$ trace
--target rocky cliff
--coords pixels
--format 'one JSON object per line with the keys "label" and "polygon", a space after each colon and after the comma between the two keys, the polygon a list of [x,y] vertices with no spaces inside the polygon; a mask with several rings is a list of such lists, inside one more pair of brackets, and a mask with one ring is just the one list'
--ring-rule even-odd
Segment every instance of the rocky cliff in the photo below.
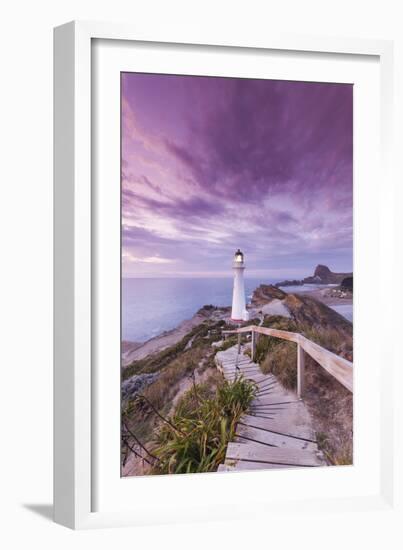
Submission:
{"label": "rocky cliff", "polygon": [[353,277],[347,277],[343,279],[341,283],[341,289],[353,292]]}
{"label": "rocky cliff", "polygon": [[276,283],[275,287],[288,286],[293,286],[316,283],[317,284],[341,284],[344,279],[353,277],[353,273],[336,273],[331,271],[328,266],[323,265],[319,264],[315,268],[313,276],[308,276],[301,280],[287,280]]}
{"label": "rocky cliff", "polygon": [[254,290],[251,301],[252,305],[256,307],[264,305],[275,299],[282,300],[288,295],[280,289],[275,286],[262,284]]}
{"label": "rocky cliff", "polygon": [[303,283],[311,283],[334,284],[340,284],[344,279],[348,277],[352,277],[353,273],[336,273],[331,271],[327,266],[319,264],[315,267],[314,275],[303,279]]}

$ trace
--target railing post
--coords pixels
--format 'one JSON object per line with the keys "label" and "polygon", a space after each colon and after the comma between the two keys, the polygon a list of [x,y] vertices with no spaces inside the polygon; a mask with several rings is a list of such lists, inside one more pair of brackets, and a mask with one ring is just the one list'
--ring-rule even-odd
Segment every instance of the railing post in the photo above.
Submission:
{"label": "railing post", "polygon": [[304,393],[305,377],[305,359],[304,350],[298,342],[297,347],[297,390],[298,398],[301,399]]}
{"label": "railing post", "polygon": [[254,361],[256,352],[256,334],[254,330],[252,328],[251,341],[251,360]]}

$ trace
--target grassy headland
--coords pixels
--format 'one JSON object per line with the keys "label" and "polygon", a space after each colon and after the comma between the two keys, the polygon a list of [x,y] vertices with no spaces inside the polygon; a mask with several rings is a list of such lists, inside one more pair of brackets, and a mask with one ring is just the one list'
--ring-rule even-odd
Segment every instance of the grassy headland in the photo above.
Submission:
{"label": "grassy headland", "polygon": [[[122,442],[122,475],[141,475],[145,473],[177,473],[214,471],[223,460],[227,444],[233,438],[236,421],[247,408],[254,391],[254,387],[243,379],[232,385],[225,381],[214,365],[215,345],[222,337],[222,330],[234,328],[227,325],[228,309],[207,306],[198,312],[199,320],[186,334],[171,345],[133,361],[122,370],[122,386],[125,390],[122,402],[123,437]],[[300,333],[325,348],[352,361],[353,355],[352,324],[326,305],[307,294],[289,294],[268,285],[263,285],[254,292],[250,313],[253,319],[243,324],[259,324],[263,326]],[[352,464],[352,394],[348,391],[311,359],[306,357],[306,390],[304,400],[312,417],[321,449],[325,452],[329,463],[340,464]],[[260,336],[257,343],[257,359],[264,373],[273,373],[284,387],[295,390],[297,375],[296,345],[276,338]],[[130,451],[136,448],[141,456],[145,456],[142,445],[154,456],[147,463]],[[229,337],[219,348],[224,349],[236,344],[236,337]],[[135,391],[131,385],[134,380],[144,385]],[[281,314],[271,314],[271,310],[278,312],[281,303]],[[131,439],[129,433],[134,434],[137,441]]]}
{"label": "grassy headland", "polygon": [[[153,462],[153,467],[134,456],[123,438],[122,445],[122,470],[124,475],[147,473],[160,473],[193,471],[213,471],[218,465],[228,442],[233,435],[235,423],[244,410],[245,398],[254,388],[244,380],[232,385],[225,381],[215,367],[214,360],[216,349],[213,344],[222,339],[222,330],[232,328],[222,319],[217,319],[217,309],[207,305],[202,311],[207,318],[188,332],[180,341],[158,352],[133,362],[122,370],[122,388],[133,379],[154,375],[151,382],[132,394],[122,394],[122,411],[123,433],[133,433],[140,443],[160,459]],[[137,442],[129,441],[131,447]]]}

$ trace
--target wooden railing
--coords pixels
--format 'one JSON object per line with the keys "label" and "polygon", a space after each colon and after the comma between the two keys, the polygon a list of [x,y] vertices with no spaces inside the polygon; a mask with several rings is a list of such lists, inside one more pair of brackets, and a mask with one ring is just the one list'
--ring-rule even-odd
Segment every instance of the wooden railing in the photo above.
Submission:
{"label": "wooden railing", "polygon": [[293,342],[297,344],[297,389],[298,397],[302,397],[304,392],[305,374],[305,352],[311,357],[325,370],[343,385],[347,389],[351,392],[353,391],[353,364],[349,361],[335,354],[306,338],[302,334],[252,325],[251,325],[246,327],[228,331],[223,331],[223,335],[230,334],[234,334],[251,333],[252,339],[251,359],[255,360],[257,335],[261,334]]}

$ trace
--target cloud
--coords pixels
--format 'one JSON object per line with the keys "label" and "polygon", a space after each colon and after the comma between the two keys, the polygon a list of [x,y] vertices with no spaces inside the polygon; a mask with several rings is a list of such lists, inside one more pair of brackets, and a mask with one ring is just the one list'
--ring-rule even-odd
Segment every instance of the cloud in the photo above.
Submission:
{"label": "cloud", "polygon": [[[352,85],[257,80],[127,74],[123,78],[122,123],[122,173],[123,247],[137,261],[132,263],[151,263],[159,270],[170,263],[183,270],[209,273],[220,270],[237,246],[244,247],[257,269],[281,269],[282,265],[303,264],[324,262],[323,258],[334,258],[333,269],[351,269],[352,244]],[[145,262],[144,258],[168,260]]]}
{"label": "cloud", "polygon": [[133,254],[126,250],[124,250],[122,254],[122,259],[129,262],[140,263],[163,264],[173,263],[174,260],[167,258],[163,258],[159,256],[139,257],[134,256]]}

